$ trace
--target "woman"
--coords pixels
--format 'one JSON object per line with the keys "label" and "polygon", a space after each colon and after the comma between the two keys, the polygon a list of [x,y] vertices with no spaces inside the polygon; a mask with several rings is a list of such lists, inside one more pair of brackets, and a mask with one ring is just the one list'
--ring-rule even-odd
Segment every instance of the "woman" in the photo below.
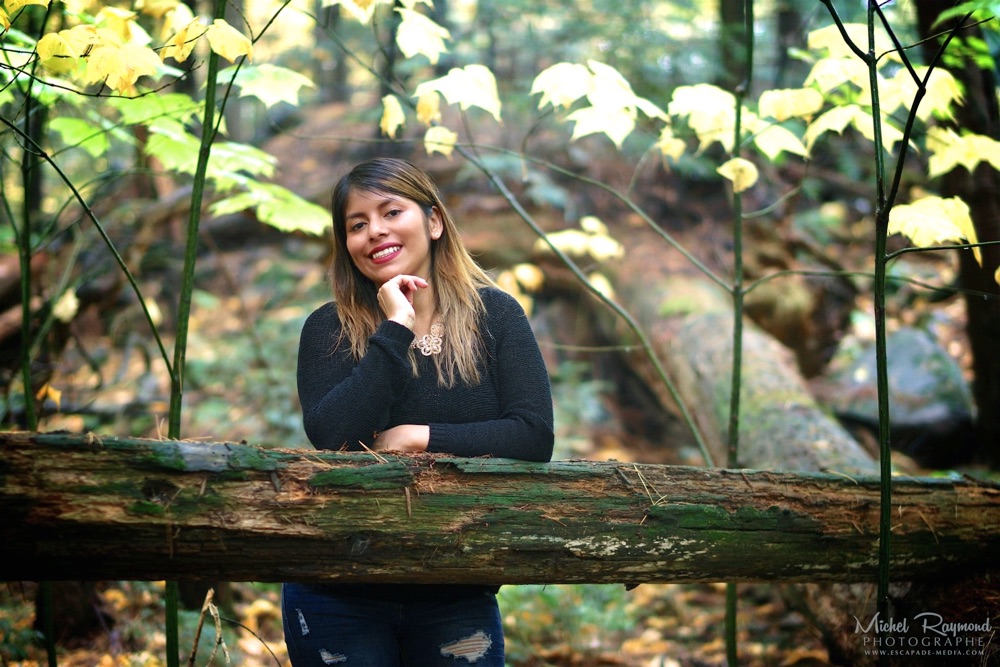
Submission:
{"label": "woman", "polygon": [[[358,165],[338,182],[333,196],[334,253],[332,271],[334,301],[319,308],[307,319],[301,334],[298,364],[298,389],[306,434],[316,448],[353,450],[366,448],[404,452],[432,452],[463,456],[493,456],[548,462],[553,446],[552,402],[547,372],[524,311],[512,297],[501,291],[465,250],[455,226],[429,177],[410,163],[396,159],[375,159]],[[322,586],[285,584],[282,599],[286,641],[293,666],[364,665],[375,667],[472,664],[503,667],[502,627],[495,596],[498,587],[457,585],[335,584]]]}

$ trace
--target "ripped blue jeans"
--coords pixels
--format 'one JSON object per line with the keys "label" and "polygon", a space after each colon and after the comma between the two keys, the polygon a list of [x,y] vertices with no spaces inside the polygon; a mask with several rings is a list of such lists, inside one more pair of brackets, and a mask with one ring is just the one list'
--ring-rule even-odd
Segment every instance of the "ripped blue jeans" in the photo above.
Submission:
{"label": "ripped blue jeans", "polygon": [[298,584],[284,584],[282,592],[282,606],[285,641],[293,667],[326,667],[343,665],[347,667],[454,667],[462,665],[481,667],[504,667],[504,645],[501,619],[495,596],[487,592],[447,600],[391,601],[330,594],[319,588]]}

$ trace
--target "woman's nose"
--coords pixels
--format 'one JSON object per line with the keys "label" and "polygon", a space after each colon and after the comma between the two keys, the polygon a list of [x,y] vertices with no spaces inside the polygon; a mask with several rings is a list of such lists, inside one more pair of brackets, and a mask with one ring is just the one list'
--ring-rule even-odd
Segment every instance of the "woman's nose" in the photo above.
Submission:
{"label": "woman's nose", "polygon": [[370,236],[371,237],[375,238],[383,236],[387,233],[387,228],[383,221],[375,217],[369,221],[368,227]]}

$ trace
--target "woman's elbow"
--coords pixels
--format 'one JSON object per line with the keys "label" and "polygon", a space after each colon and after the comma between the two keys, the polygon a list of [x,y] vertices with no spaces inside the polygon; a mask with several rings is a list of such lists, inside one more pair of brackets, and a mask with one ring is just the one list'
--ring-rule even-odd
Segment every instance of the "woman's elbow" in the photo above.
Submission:
{"label": "woman's elbow", "polygon": [[547,429],[540,434],[535,445],[530,453],[532,457],[526,460],[536,462],[549,462],[552,458],[554,447],[554,434],[551,429]]}

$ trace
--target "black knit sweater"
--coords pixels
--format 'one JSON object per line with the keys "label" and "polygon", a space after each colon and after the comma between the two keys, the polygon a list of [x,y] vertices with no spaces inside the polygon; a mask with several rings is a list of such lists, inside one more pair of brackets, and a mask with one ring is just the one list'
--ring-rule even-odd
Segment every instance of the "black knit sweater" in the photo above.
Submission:
{"label": "black knit sweater", "polygon": [[553,420],[551,392],[546,368],[524,311],[515,299],[499,289],[487,288],[480,291],[487,311],[482,330],[486,353],[480,369],[481,382],[472,388],[459,382],[452,388],[439,388],[433,360],[417,353],[419,376],[414,378],[408,353],[415,334],[409,329],[393,321],[384,321],[370,338],[368,350],[359,363],[354,361],[346,344],[334,350],[340,324],[335,305],[329,302],[312,313],[302,329],[298,359],[298,389],[306,434],[313,446],[323,449],[360,449],[360,443],[371,446],[374,434],[400,424],[428,424],[430,428],[428,451],[469,457],[485,455],[534,461],[549,461],[553,445]]}
{"label": "black knit sweater", "polygon": [[[481,383],[471,388],[459,382],[449,390],[438,386],[434,361],[417,353],[419,377],[414,377],[408,353],[415,334],[409,329],[393,321],[384,321],[370,338],[367,353],[356,363],[348,349],[334,349],[341,324],[334,303],[325,304],[310,315],[302,329],[298,359],[298,389],[306,434],[315,447],[323,449],[361,449],[360,442],[370,447],[374,433],[401,424],[428,424],[430,428],[428,451],[463,456],[490,456],[549,462],[553,447],[553,411],[548,374],[525,313],[518,302],[503,291],[489,287],[480,291],[487,311],[482,330],[486,353],[480,369]],[[498,586],[369,584],[330,584],[309,586],[315,590],[335,594],[400,601],[453,598],[485,591],[496,592]]]}

